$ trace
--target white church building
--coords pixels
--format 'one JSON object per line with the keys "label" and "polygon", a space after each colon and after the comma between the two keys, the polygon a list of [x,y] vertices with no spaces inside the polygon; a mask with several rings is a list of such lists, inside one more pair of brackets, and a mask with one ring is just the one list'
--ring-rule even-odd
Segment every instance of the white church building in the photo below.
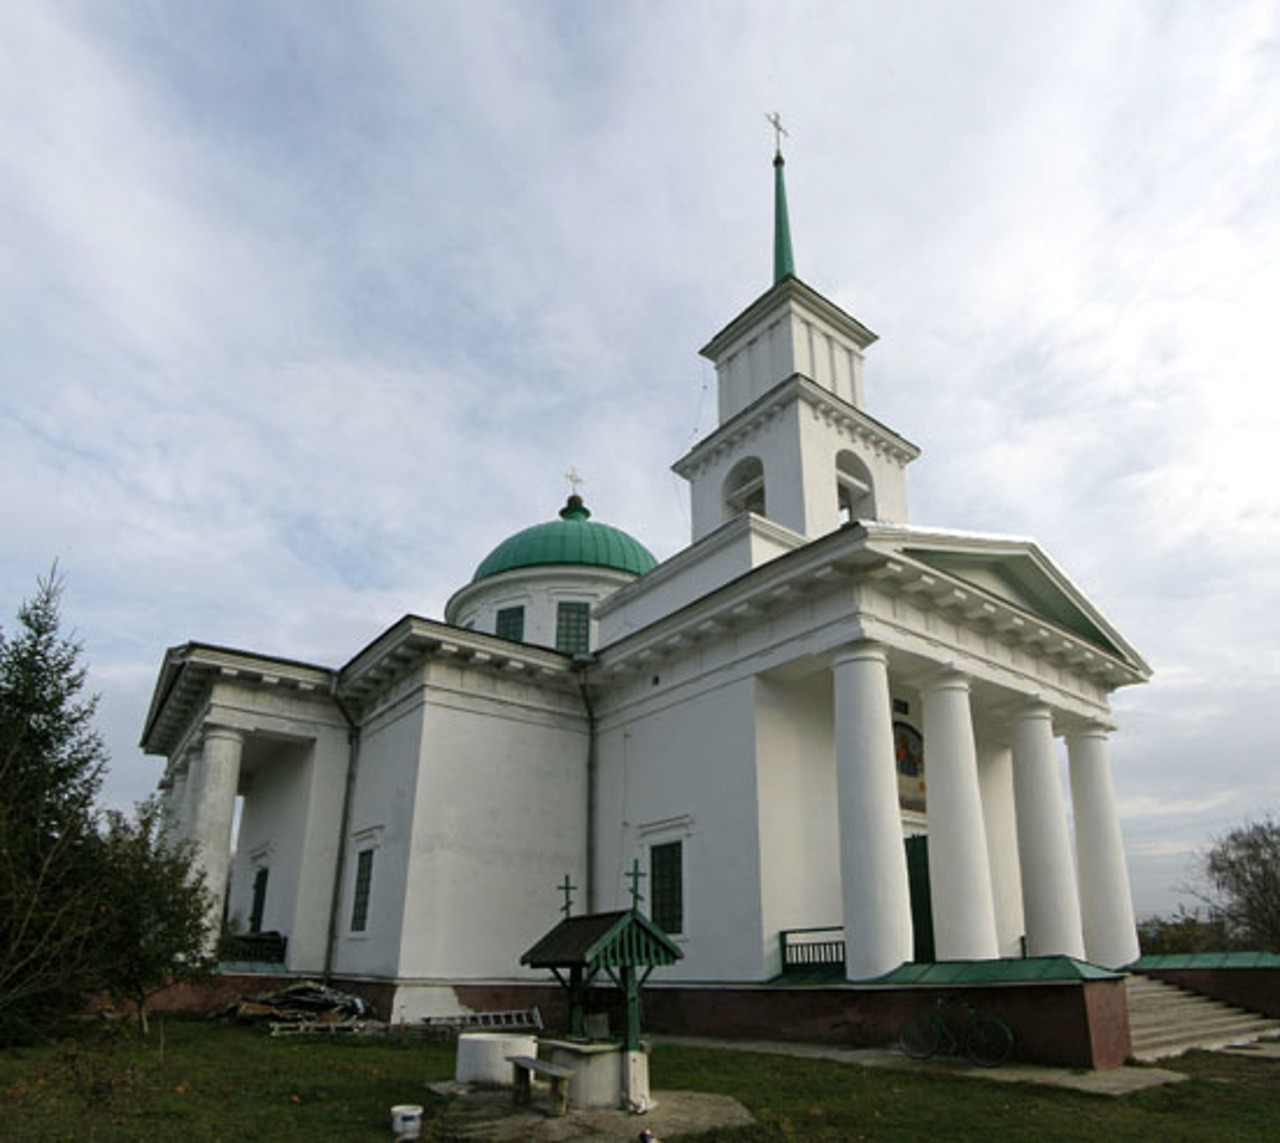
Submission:
{"label": "white church building", "polygon": [[178,833],[190,839],[233,929],[283,933],[288,971],[394,985],[398,1016],[450,1010],[458,984],[531,980],[517,960],[557,919],[558,885],[569,876],[577,913],[629,907],[628,871],[638,859],[646,910],[682,947],[685,959],[663,973],[664,982],[756,983],[781,973],[786,932],[828,928],[843,943],[846,978],[867,981],[914,959],[972,960],[1059,953],[1114,969],[1139,956],[1110,765],[1111,692],[1150,677],[1143,659],[1032,540],[915,525],[909,521],[906,473],[920,450],[865,409],[862,370],[876,335],[793,273],[780,155],[776,158],[775,283],[702,348],[718,374],[719,425],[673,465],[690,486],[692,542],[662,564],[627,533],[596,521],[577,495],[558,514],[499,543],[449,601],[443,621],[406,615],[337,667],[188,641],[165,654],[141,743],[168,761],[160,784]]}

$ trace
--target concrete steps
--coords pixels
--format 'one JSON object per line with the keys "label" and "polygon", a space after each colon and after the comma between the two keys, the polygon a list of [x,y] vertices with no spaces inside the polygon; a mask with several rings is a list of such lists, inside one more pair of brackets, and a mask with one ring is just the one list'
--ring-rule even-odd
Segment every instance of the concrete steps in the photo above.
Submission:
{"label": "concrete steps", "polygon": [[1210,1049],[1251,1042],[1269,1035],[1280,1035],[1280,1022],[1208,998],[1171,984],[1132,974],[1126,981],[1130,1019],[1132,1054],[1137,1060],[1147,1061],[1177,1055],[1194,1048]]}

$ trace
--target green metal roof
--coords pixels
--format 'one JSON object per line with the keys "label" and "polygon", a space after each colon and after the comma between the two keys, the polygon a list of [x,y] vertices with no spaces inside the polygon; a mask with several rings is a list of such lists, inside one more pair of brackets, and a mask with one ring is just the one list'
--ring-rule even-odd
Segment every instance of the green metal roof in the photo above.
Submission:
{"label": "green metal roof", "polygon": [[1233,952],[1173,954],[1153,955],[1144,956],[1129,966],[1130,971],[1140,972],[1177,969],[1211,969],[1280,968],[1280,954],[1262,951],[1239,951]]}
{"label": "green metal roof", "polygon": [[[1116,979],[1120,974],[1064,955],[975,961],[908,962],[882,976],[856,982],[879,986],[899,986],[920,985],[937,986],[1055,982]],[[771,979],[769,985],[829,987],[846,983],[843,966],[818,965],[803,969],[792,969]]]}
{"label": "green metal roof", "polygon": [[504,540],[477,567],[472,582],[519,568],[550,565],[565,565],[601,567],[642,575],[657,565],[657,560],[644,546],[620,529],[591,521],[589,511],[578,496],[572,495],[560,513],[560,519],[529,527]]}
{"label": "green metal roof", "polygon": [[1067,956],[1036,957],[970,961],[941,961],[934,963],[909,963],[869,982],[879,985],[906,985],[911,984],[944,985],[1056,982],[1115,979],[1119,974]]}

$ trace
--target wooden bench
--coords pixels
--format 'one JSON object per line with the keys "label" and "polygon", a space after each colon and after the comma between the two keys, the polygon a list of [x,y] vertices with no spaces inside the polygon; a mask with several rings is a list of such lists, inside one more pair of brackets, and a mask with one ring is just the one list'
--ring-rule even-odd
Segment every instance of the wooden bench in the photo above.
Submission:
{"label": "wooden bench", "polygon": [[568,1081],[575,1075],[572,1069],[544,1062],[529,1056],[511,1056],[506,1058],[515,1068],[515,1103],[526,1105],[532,1103],[532,1075],[536,1074],[549,1080],[551,1088],[551,1112],[553,1116],[564,1116],[568,1109]]}

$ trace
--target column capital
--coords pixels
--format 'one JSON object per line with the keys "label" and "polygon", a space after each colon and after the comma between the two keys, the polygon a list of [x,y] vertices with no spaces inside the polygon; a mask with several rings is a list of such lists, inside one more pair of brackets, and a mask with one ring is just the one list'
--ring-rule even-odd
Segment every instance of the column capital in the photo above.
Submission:
{"label": "column capital", "polygon": [[1017,707],[1013,713],[1014,722],[1035,721],[1047,721],[1052,723],[1053,714],[1051,709],[1041,698],[1033,697]]}
{"label": "column capital", "polygon": [[242,745],[245,738],[245,732],[237,728],[215,724],[205,724],[203,728],[203,738],[206,743],[213,740],[232,742]]}
{"label": "column capital", "polygon": [[848,662],[863,661],[875,661],[887,665],[888,659],[888,649],[882,644],[873,640],[863,639],[842,646],[832,653],[831,664],[833,668]]}
{"label": "column capital", "polygon": [[1075,727],[1065,734],[1066,742],[1070,743],[1075,740],[1092,739],[1097,739],[1104,742],[1108,741],[1113,728],[1104,723],[1097,721],[1093,721]]}
{"label": "column capital", "polygon": [[961,690],[968,692],[971,687],[971,676],[953,666],[944,666],[931,673],[922,681],[920,689],[924,693],[948,690]]}

